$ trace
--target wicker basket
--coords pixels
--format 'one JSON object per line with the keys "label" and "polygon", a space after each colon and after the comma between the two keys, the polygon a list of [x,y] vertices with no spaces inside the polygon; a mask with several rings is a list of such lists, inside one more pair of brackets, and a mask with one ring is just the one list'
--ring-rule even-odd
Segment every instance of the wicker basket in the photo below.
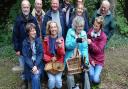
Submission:
{"label": "wicker basket", "polygon": [[81,57],[79,52],[78,49],[75,49],[74,54],[72,58],[68,59],[67,64],[68,74],[77,74],[82,72],[81,65]]}
{"label": "wicker basket", "polygon": [[64,64],[59,62],[50,62],[46,64],[44,69],[46,69],[44,70],[53,74],[56,74],[63,71],[64,69]]}

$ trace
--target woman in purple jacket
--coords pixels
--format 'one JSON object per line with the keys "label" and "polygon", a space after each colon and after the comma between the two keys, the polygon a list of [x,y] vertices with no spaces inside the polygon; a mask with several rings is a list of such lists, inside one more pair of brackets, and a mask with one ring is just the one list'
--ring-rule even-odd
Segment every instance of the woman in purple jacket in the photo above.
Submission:
{"label": "woman in purple jacket", "polygon": [[104,52],[104,48],[106,44],[107,38],[105,34],[105,32],[104,34],[102,27],[103,29],[103,20],[104,20],[102,16],[100,16],[96,18],[93,26],[89,31],[88,33],[88,37],[89,51],[89,56],[90,64],[91,64],[89,72],[90,78],[91,83],[98,84],[100,83],[100,77],[101,73],[104,63],[105,58],[103,57],[105,56]]}

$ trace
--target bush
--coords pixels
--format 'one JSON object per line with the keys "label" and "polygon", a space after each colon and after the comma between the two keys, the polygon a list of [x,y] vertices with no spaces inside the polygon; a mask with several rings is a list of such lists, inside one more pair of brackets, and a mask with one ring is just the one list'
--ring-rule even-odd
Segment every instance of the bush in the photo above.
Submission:
{"label": "bush", "polygon": [[128,23],[125,17],[121,16],[117,16],[116,20],[117,18],[117,27],[119,28],[117,28],[121,34],[122,34],[128,37]]}

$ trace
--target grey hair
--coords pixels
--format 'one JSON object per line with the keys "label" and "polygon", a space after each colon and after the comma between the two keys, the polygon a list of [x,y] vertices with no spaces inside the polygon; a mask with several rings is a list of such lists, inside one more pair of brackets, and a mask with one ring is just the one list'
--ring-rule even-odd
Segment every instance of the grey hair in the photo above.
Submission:
{"label": "grey hair", "polygon": [[29,1],[30,0],[22,0],[21,4],[21,8],[24,4],[25,3],[27,3],[31,8],[31,5]]}
{"label": "grey hair", "polygon": [[110,8],[110,2],[107,0],[103,0],[101,4],[101,5],[105,4],[106,5]]}
{"label": "grey hair", "polygon": [[85,22],[83,17],[81,16],[77,16],[73,19],[72,24],[72,28],[75,29],[76,29],[76,26],[84,26]]}

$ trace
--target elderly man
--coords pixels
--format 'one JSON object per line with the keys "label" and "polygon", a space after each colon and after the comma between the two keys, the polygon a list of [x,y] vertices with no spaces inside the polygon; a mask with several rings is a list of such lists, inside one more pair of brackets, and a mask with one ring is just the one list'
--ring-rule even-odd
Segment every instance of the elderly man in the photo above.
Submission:
{"label": "elderly man", "polygon": [[36,19],[37,20],[40,31],[40,36],[42,37],[41,31],[42,27],[42,25],[45,13],[42,8],[42,0],[35,0],[35,2],[34,6],[35,6],[32,12],[32,14]]}
{"label": "elderly man", "polygon": [[93,17],[92,20],[92,25],[94,22],[95,18],[99,16],[103,16],[104,18],[104,26],[103,26],[105,34],[107,35],[107,40],[109,40],[113,34],[115,29],[115,23],[114,18],[110,10],[110,2],[107,0],[103,0],[99,9],[95,12]]}
{"label": "elderly man", "polygon": [[65,26],[64,15],[59,9],[59,0],[51,0],[51,9],[47,11],[44,17],[44,19],[42,29],[42,34],[44,38],[46,35],[46,25],[49,20],[55,21],[58,25],[59,29],[58,37],[59,35],[59,37],[63,36],[65,39],[65,30],[64,32]]}
{"label": "elderly man", "polygon": [[[22,54],[22,44],[23,40],[27,37],[26,30],[26,24],[30,22],[35,24],[36,26],[36,30],[38,38],[40,35],[39,28],[36,20],[30,13],[30,2],[27,0],[23,0],[21,3],[21,8],[22,12],[18,17],[17,15],[16,21],[14,25],[13,32],[12,37],[13,35],[12,39],[13,38],[14,49],[16,52],[16,54],[19,58],[20,67],[24,68],[24,60]],[[25,80],[25,75],[26,74],[22,73],[22,80],[24,81],[25,85],[24,87],[26,88],[27,86],[27,82],[25,81],[26,79]]]}

